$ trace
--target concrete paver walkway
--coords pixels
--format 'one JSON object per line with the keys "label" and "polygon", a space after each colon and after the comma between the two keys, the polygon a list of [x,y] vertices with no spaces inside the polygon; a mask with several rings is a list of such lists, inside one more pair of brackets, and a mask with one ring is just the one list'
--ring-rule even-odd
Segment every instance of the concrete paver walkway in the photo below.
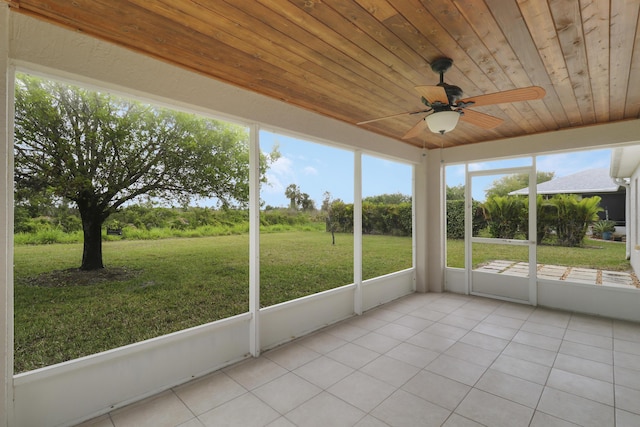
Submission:
{"label": "concrete paver walkway", "polygon": [[[640,288],[640,282],[634,273],[572,267],[538,264],[537,267],[537,274],[539,278],[549,280],[557,280],[614,287],[629,288]],[[478,271],[509,275],[520,277],[528,277],[529,269],[528,263],[502,260],[494,260],[473,270]]]}

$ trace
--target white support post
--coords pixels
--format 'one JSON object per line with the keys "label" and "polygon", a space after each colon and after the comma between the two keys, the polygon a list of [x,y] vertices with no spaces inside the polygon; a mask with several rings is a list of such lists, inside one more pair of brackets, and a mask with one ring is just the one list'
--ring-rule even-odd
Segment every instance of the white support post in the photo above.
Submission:
{"label": "white support post", "polygon": [[259,127],[256,123],[250,126],[249,190],[250,234],[249,252],[250,254],[249,265],[250,270],[249,277],[249,310],[251,314],[250,327],[250,352],[253,357],[259,357],[261,348],[260,341],[260,269],[259,245],[260,231],[260,187],[259,189],[260,169],[259,164],[260,160]]}
{"label": "white support post", "polygon": [[0,4],[0,163],[0,231],[0,356],[2,365],[0,371],[0,427],[7,427],[12,424],[13,406],[13,258],[13,113],[14,72],[9,60],[10,28],[9,8],[7,4]]}
{"label": "white support post", "polygon": [[362,290],[362,154],[359,150],[354,152],[354,203],[353,216],[354,260],[354,282],[356,286],[355,290],[354,307],[354,314],[361,315],[363,311]]}

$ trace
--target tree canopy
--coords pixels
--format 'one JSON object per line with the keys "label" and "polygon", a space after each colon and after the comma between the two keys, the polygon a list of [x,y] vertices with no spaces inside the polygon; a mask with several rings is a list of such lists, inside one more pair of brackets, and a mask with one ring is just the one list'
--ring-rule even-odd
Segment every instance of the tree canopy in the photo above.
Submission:
{"label": "tree canopy", "polygon": [[[84,237],[83,270],[102,268],[101,227],[104,221],[122,205],[144,195],[186,205],[193,198],[215,199],[221,207],[245,205],[248,201],[249,181],[249,147],[247,130],[243,127],[182,112],[178,112],[111,95],[25,75],[17,75],[15,95],[15,183],[17,204],[40,200],[67,200],[76,204],[82,218]],[[261,164],[261,179],[265,181],[268,157]]]}
{"label": "tree canopy", "polygon": [[[517,174],[506,175],[492,182],[492,186],[485,191],[487,199],[496,196],[505,196],[514,191],[519,190],[528,186],[529,179],[529,175],[525,173]],[[553,179],[555,172],[551,172],[537,171],[537,184]]]}

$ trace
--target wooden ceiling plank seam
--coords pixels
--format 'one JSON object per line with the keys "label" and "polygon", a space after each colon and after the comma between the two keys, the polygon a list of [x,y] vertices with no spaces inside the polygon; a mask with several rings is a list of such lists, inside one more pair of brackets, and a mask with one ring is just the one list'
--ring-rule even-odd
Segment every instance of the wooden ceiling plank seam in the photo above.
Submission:
{"label": "wooden ceiling plank seam", "polygon": [[[545,66],[535,39],[530,31],[530,27],[517,3],[509,3],[487,0],[486,4],[497,23],[499,29],[511,46],[512,50],[518,53],[517,57],[523,69],[533,84],[543,87],[547,91],[542,103],[547,107],[542,113],[538,108],[539,117],[546,118],[547,128],[552,128],[555,124],[555,129],[568,126],[570,123],[558,93],[551,80],[545,72]],[[555,110],[555,114],[543,114],[551,108]]]}
{"label": "wooden ceiling plank seam", "polygon": [[[499,67],[511,83],[514,88],[533,86],[533,83],[525,71],[507,39],[485,3],[472,0],[454,0],[454,4],[458,10],[462,14],[475,33],[478,40],[482,42],[490,55],[494,58],[495,67]],[[519,104],[518,108],[529,111],[525,115],[536,129],[545,130],[551,130],[543,123],[554,123],[551,129],[555,128],[555,121],[543,103],[537,104]],[[505,85],[501,90],[508,89]]]}
{"label": "wooden ceiling plank seam", "polygon": [[640,118],[640,14],[639,14],[636,26],[636,30],[634,46],[629,76],[629,80],[626,100],[624,117],[627,119]]}
{"label": "wooden ceiling plank seam", "polygon": [[[539,70],[546,70],[546,75],[541,72],[538,76],[548,81],[548,86],[542,85],[548,90],[544,102],[557,114],[565,113],[566,120],[558,122],[563,127],[579,126],[583,124],[565,61],[548,4],[544,2],[534,2],[527,0],[518,0],[518,6],[528,34],[531,38],[537,51],[535,55],[531,52],[526,54],[524,50],[518,50],[520,57],[527,56],[528,63],[539,64]],[[496,2],[494,13],[501,8],[505,9],[504,5],[496,0],[485,0],[489,2]],[[557,100],[563,108],[550,104]],[[551,90],[555,93],[555,97],[551,94]],[[501,25],[504,31],[506,25]],[[524,45],[520,47],[525,49]]]}
{"label": "wooden ceiling plank seam", "polygon": [[[319,20],[315,17],[302,11],[294,4],[288,1],[282,1],[276,4],[269,0],[257,0],[262,4],[273,9],[277,13],[289,20],[299,27],[304,28],[318,39],[323,40],[331,45],[336,51],[340,52],[348,57],[353,61],[358,63],[367,68],[377,75],[383,76],[386,81],[393,82],[399,87],[405,89],[408,95],[412,92],[408,89],[415,84],[400,73],[393,69],[389,69],[386,64],[370,53],[350,40],[346,40],[341,34],[328,27],[323,24],[319,25]],[[380,73],[381,68],[385,68],[385,73]]]}
{"label": "wooden ceiling plank seam", "polygon": [[[610,42],[610,62],[609,66],[610,74],[610,120],[622,120],[625,116],[625,110],[626,100],[630,75],[631,63],[634,47],[634,38],[630,37],[631,29],[636,27],[640,5],[638,1],[630,0],[611,1]],[[633,30],[633,35],[637,32]]]}
{"label": "wooden ceiling plank seam", "polygon": [[[344,85],[345,79],[337,79],[333,81],[326,79],[318,72],[322,71],[315,68],[308,71],[312,76],[299,72],[299,68],[293,65],[296,61],[286,54],[289,53],[274,45],[270,50],[261,45],[264,39],[248,33],[248,38],[241,37],[240,31],[234,22],[219,15],[215,15],[215,21],[209,21],[203,20],[205,11],[182,7],[181,11],[190,17],[191,27],[205,36],[219,39],[229,46],[259,60],[263,61],[286,72],[295,77],[302,79],[302,84],[306,82],[308,87],[320,87],[319,93],[338,93],[350,90],[362,97],[369,97],[370,93],[349,85]],[[142,7],[153,4],[153,9],[162,14],[168,19],[179,18],[175,14],[175,8],[160,7],[164,3],[157,1],[152,3],[144,1],[137,3]],[[234,27],[239,31],[233,33],[229,31],[229,27],[225,23]],[[217,27],[212,27],[212,22],[216,22]],[[221,33],[227,34],[223,37],[217,35]],[[193,12],[198,12],[200,16],[196,16]],[[129,0],[135,2],[137,0]]]}
{"label": "wooden ceiling plank seam", "polygon": [[402,39],[398,37],[383,24],[374,17],[356,1],[352,2],[346,2],[342,0],[324,0],[324,2],[367,35],[384,49],[397,58],[397,60],[403,63],[414,71],[417,76],[422,76],[428,67],[428,63],[422,58]]}
{"label": "wooden ceiling plank seam", "polygon": [[290,0],[288,1],[298,8],[298,14],[305,13],[315,18],[318,22],[322,22],[325,26],[340,36],[344,47],[350,50],[354,49],[361,53],[365,52],[367,56],[372,56],[369,52],[376,52],[375,59],[384,66],[377,70],[385,70],[394,74],[399,74],[405,80],[414,84],[419,75],[413,68],[401,61],[391,52],[386,49],[376,49],[379,45],[377,41],[371,37],[343,16],[337,12],[328,4],[324,2],[315,2],[303,0]]}
{"label": "wooden ceiling plank seam", "polygon": [[603,123],[609,121],[609,83],[610,79],[609,72],[610,13],[609,2],[586,0],[580,0],[580,5],[587,60],[596,122]]}
{"label": "wooden ceiling plank seam", "polygon": [[[245,72],[249,67],[238,67],[228,65],[221,61],[217,61],[217,65],[221,71],[219,79],[240,87],[247,87],[245,83],[253,79],[255,86],[251,90],[279,99],[279,94],[291,92],[290,86],[283,86],[280,84],[287,81],[287,73],[273,74],[269,78],[259,77],[269,72],[255,68]],[[137,47],[131,47],[127,42],[132,36],[118,33],[107,35],[102,31],[101,38],[137,51],[176,65],[176,61],[156,51],[149,49],[144,50]],[[206,65],[201,63],[202,56],[193,53],[193,50],[189,47],[182,48],[174,47],[175,50],[179,51],[182,58],[190,58],[190,62],[177,64],[185,68],[216,77]],[[317,112],[317,106],[323,94],[319,93],[314,96],[314,102],[298,104],[303,108]],[[344,108],[341,114],[345,119],[351,110],[351,106]],[[136,33],[138,37],[148,33],[137,28]],[[229,54],[237,57],[239,52],[230,50]],[[237,82],[229,78],[231,76],[238,77]],[[335,108],[335,105],[327,105],[326,109]],[[104,14],[100,14],[98,21],[102,21]],[[92,6],[96,5],[99,1],[92,1]],[[82,26],[72,25],[83,30]],[[96,24],[93,29],[100,29]],[[52,12],[48,8],[45,12]],[[276,81],[281,83],[276,85]]]}
{"label": "wooden ceiling plank seam", "polygon": [[[396,93],[399,88],[393,81],[384,80],[380,75],[373,72],[359,63],[352,60],[341,52],[334,50],[331,57],[319,53],[330,50],[330,46],[321,40],[294,24],[289,23],[286,33],[281,30],[282,26],[278,26],[276,22],[270,25],[265,21],[284,21],[284,18],[260,4],[253,3],[252,9],[259,8],[254,16],[249,15],[245,9],[240,9],[247,4],[240,2],[227,3],[219,1],[212,4],[217,8],[224,4],[228,4],[227,10],[234,8],[240,13],[244,14],[244,18],[253,29],[258,32],[265,27],[270,27],[275,32],[269,32],[271,42],[290,49],[301,57],[337,76],[374,93],[379,98],[384,99],[387,104],[401,108],[405,105],[407,97],[401,98],[391,90],[386,89],[390,82]],[[319,46],[311,46],[309,42],[318,42]],[[340,57],[341,61],[335,61],[336,57]],[[209,2],[208,7],[212,7]]]}
{"label": "wooden ceiling plank seam", "polygon": [[581,16],[579,3],[575,1],[557,0],[550,0],[549,4],[551,12],[553,18],[570,79],[582,118],[583,124],[592,124],[596,122],[592,96],[591,85]]}

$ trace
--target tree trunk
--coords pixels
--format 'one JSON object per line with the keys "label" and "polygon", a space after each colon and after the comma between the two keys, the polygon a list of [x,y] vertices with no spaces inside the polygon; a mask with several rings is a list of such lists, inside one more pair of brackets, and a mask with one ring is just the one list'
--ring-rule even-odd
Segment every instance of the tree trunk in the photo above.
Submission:
{"label": "tree trunk", "polygon": [[95,270],[104,268],[102,256],[102,235],[101,231],[102,223],[101,216],[96,213],[85,213],[81,212],[84,240],[82,264],[80,269],[86,271]]}

